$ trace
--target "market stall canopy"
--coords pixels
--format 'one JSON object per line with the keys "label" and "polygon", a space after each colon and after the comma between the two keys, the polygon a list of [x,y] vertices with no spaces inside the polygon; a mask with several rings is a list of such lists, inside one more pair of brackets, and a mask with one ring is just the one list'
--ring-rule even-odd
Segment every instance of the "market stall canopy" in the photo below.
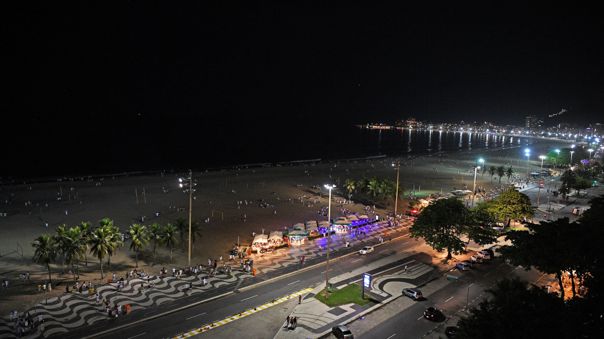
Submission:
{"label": "market stall canopy", "polygon": [[293,229],[296,230],[305,230],[306,228],[304,224],[302,223],[297,223],[293,225]]}
{"label": "market stall canopy", "polygon": [[267,243],[268,241],[268,235],[264,234],[259,234],[257,235],[256,235],[252,243]]}
{"label": "market stall canopy", "polygon": [[346,218],[350,221],[357,221],[359,220],[356,215],[348,215]]}
{"label": "market stall canopy", "polygon": [[360,215],[358,218],[362,220],[363,219],[368,219],[370,218],[366,215]]}

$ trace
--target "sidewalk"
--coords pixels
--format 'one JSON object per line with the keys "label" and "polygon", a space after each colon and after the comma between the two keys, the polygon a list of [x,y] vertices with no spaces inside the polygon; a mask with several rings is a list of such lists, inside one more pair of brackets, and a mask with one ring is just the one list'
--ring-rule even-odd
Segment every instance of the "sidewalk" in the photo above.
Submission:
{"label": "sidewalk", "polygon": [[378,299],[382,301],[362,306],[352,303],[333,307],[329,307],[313,297],[325,288],[324,282],[320,284],[304,297],[300,305],[296,305],[289,317],[296,317],[298,326],[293,331],[286,328],[285,318],[282,326],[273,338],[315,338],[320,337],[330,332],[332,327],[340,324],[350,322],[383,306],[400,297],[401,287],[414,287],[426,281],[425,277],[433,272],[434,268],[413,259],[414,253],[399,253],[398,254],[377,260],[365,266],[333,278],[329,281],[335,289],[340,289],[352,283],[359,281],[363,273],[368,272],[375,277],[370,290],[366,293],[372,295],[372,299]]}

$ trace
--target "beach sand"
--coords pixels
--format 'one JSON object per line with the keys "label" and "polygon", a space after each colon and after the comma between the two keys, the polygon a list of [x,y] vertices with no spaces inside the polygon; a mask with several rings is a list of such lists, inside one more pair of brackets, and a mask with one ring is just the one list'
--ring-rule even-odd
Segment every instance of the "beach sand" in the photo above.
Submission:
{"label": "beach sand", "polygon": [[[82,221],[91,221],[95,226],[102,217],[109,217],[124,231],[142,216],[147,216],[144,224],[173,222],[178,216],[187,219],[188,197],[178,186],[178,177],[187,173],[165,173],[161,175],[129,176],[111,176],[95,180],[78,179],[43,183],[2,185],[0,193],[0,212],[8,212],[8,217],[0,217],[0,276],[11,280],[11,288],[0,293],[0,315],[14,309],[26,309],[45,297],[36,292],[36,284],[47,277],[45,267],[31,263],[33,238],[47,232],[53,234],[57,226],[63,224],[73,226]],[[334,161],[305,164],[195,172],[194,177],[197,182],[192,219],[200,223],[202,236],[194,244],[192,263],[204,263],[209,258],[228,257],[228,251],[239,240],[241,244],[249,244],[252,232],[266,233],[309,220],[325,220],[317,212],[327,204],[327,190],[320,191],[311,187],[334,182],[341,190],[334,191],[332,203],[332,217],[339,217],[341,207],[357,212],[364,212],[362,204],[348,204],[343,206],[336,202],[348,198],[342,186],[346,178],[376,177],[396,180],[396,171],[392,168],[393,157],[366,160]],[[514,144],[507,147],[435,154],[413,158],[401,157],[400,186],[406,195],[415,190],[419,194],[442,192],[446,193],[454,189],[472,189],[473,167],[478,156],[486,159],[486,166],[510,165],[522,176],[526,176],[526,158],[522,157],[524,145]],[[175,250],[174,264],[170,265],[167,250],[161,249],[161,263],[153,266],[148,253],[139,262],[139,267],[156,275],[161,267],[186,266],[185,242]],[[134,267],[134,255],[124,246],[112,260],[112,272],[124,272]],[[537,155],[565,143],[528,139],[532,144],[532,170],[538,170]],[[89,266],[81,268],[81,281],[100,281],[99,261],[89,256]],[[477,185],[490,189],[498,185],[498,179],[486,173],[478,175]],[[61,266],[53,265],[53,279],[65,281],[71,279],[71,274],[58,275]],[[31,272],[33,282],[14,281],[20,272]],[[394,208],[392,203],[386,209],[378,209],[377,214],[384,216]],[[250,203],[237,208],[237,201],[246,201]],[[407,205],[403,200],[399,206],[399,213]],[[54,290],[53,295],[61,293],[65,287]],[[260,201],[266,202],[270,207],[260,207]],[[61,192],[64,199],[57,201],[57,194]],[[508,182],[505,176],[500,183]],[[154,212],[161,212],[157,218]]]}

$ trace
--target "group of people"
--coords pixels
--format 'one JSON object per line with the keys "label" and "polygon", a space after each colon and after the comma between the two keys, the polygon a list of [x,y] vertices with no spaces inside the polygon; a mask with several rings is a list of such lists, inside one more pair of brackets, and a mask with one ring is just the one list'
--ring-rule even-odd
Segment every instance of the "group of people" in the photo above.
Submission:
{"label": "group of people", "polygon": [[294,317],[287,316],[286,320],[286,324],[285,328],[292,330],[294,330],[297,326],[297,317],[293,316]]}
{"label": "group of people", "polygon": [[[77,282],[73,285],[73,291],[75,291],[81,293],[85,292],[85,291],[89,292],[90,291],[88,290],[93,288],[93,284],[90,282],[83,282],[81,285],[79,281],[75,281]],[[70,292],[69,285],[66,285],[66,293],[68,293]]]}
{"label": "group of people", "polygon": [[38,316],[37,319],[34,319],[29,312],[23,314],[19,314],[17,310],[10,312],[9,319],[14,322],[14,326],[17,337],[22,337],[20,336],[26,335],[30,333],[40,324],[44,321],[41,316]]}

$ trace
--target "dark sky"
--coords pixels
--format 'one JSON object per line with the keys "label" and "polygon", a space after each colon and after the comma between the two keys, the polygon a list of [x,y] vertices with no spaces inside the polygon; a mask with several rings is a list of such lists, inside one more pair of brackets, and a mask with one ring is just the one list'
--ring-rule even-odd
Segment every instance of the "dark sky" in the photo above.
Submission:
{"label": "dark sky", "polygon": [[3,57],[5,90],[2,102],[3,141],[12,143],[9,158],[16,159],[24,153],[52,162],[59,148],[71,153],[96,152],[101,155],[138,153],[140,149],[158,149],[162,154],[193,140],[203,140],[215,147],[234,148],[224,136],[232,133],[247,137],[274,135],[281,139],[303,131],[336,128],[340,125],[383,120],[389,122],[409,116],[432,121],[486,120],[518,124],[526,114],[548,115],[567,108],[569,119],[598,122],[604,109],[604,21],[594,8],[463,7],[397,7],[325,2],[302,2],[298,5],[265,2],[241,5],[231,1],[165,2],[161,5],[145,1],[110,4],[46,2],[2,10]]}

